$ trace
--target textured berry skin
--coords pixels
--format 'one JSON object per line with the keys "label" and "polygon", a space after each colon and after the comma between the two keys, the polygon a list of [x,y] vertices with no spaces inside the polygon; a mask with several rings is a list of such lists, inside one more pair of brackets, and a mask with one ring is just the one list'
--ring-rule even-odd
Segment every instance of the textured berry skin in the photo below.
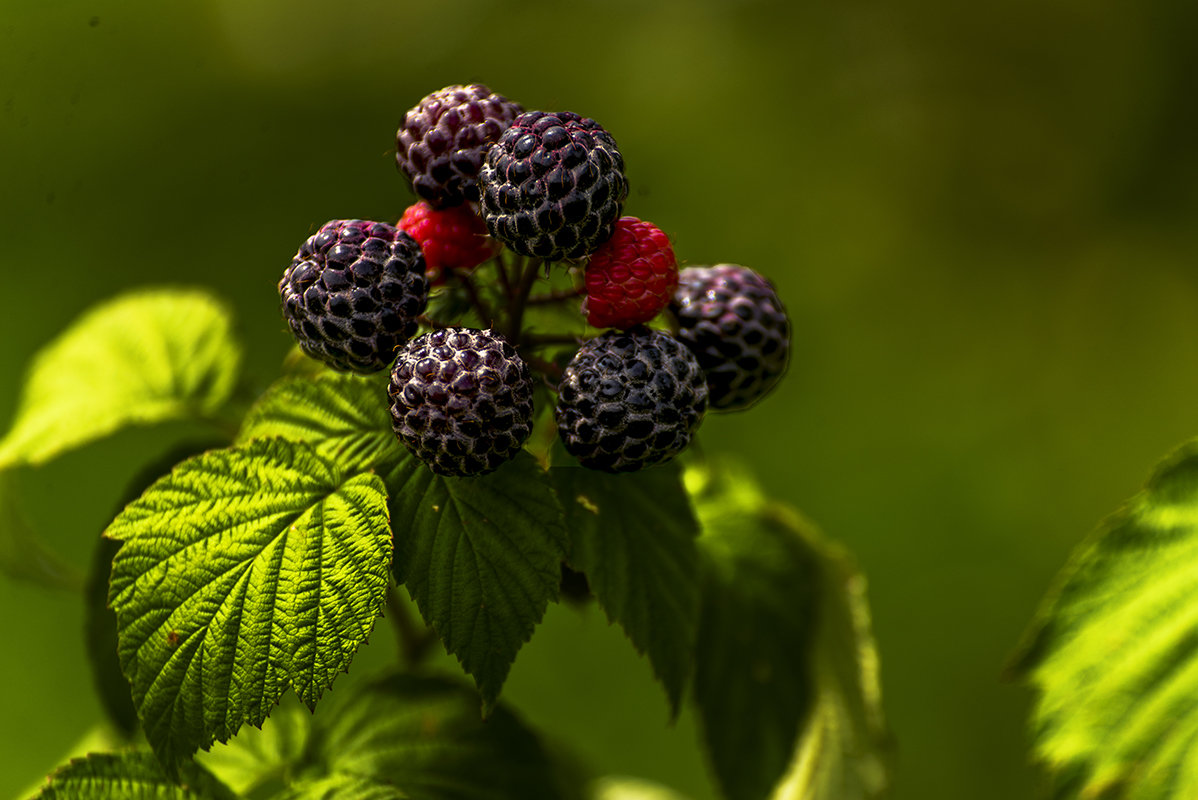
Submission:
{"label": "textured berry skin", "polygon": [[628,191],[623,161],[612,136],[593,120],[570,112],[551,113],[537,111],[522,113],[488,151],[479,175],[483,216],[491,235],[518,253],[547,260],[578,259],[589,255],[611,236]]}
{"label": "textured berry skin", "polygon": [[445,284],[447,271],[454,270],[468,271],[495,255],[498,248],[497,243],[490,239],[481,218],[467,205],[455,206],[441,210],[433,209],[427,202],[421,201],[408,207],[396,226],[412,236],[420,245],[425,258],[427,275],[431,286]]}
{"label": "textured berry skin", "polygon": [[428,95],[406,114],[397,134],[397,166],[410,182],[416,194],[437,209],[478,200],[478,173],[487,149],[523,110],[521,106],[492,91],[483,84],[450,86]]}
{"label": "textured berry skin", "polygon": [[458,327],[442,329],[413,339],[400,353],[393,368],[389,389],[393,426],[398,439],[436,473],[448,476],[474,476],[491,472],[516,455],[531,432],[533,409],[533,381],[528,367],[505,338],[495,332]]}
{"label": "textured berry skin", "polygon": [[653,224],[626,215],[618,220],[612,237],[597,249],[588,261],[585,271],[586,298],[583,303],[583,312],[591,326],[602,328],[611,327],[625,329],[650,321],[667,306],[678,284],[678,269],[672,247],[667,236]]}
{"label": "textured berry skin", "polygon": [[707,407],[708,389],[698,362],[688,349],[667,333],[642,327],[626,332],[610,331],[583,344],[565,370],[560,384],[556,415],[559,434],[566,449],[586,467],[611,472],[633,471],[669,460],[686,447],[700,423]]}
{"label": "textured berry skin", "polygon": [[364,373],[377,372],[387,367],[394,358],[396,348],[416,333],[417,319],[427,306],[428,292],[424,259],[418,244],[408,235],[386,223],[357,220],[332,220],[323,226],[301,246],[278,284],[284,316],[304,352],[336,369]]}
{"label": "textured berry skin", "polygon": [[722,264],[708,267],[693,267],[682,270],[670,309],[678,321],[678,337],[695,354],[707,377],[713,410],[732,411],[748,408],[773,388],[785,372],[788,364],[790,328],[788,316],[770,283],[758,273],[739,265]]}

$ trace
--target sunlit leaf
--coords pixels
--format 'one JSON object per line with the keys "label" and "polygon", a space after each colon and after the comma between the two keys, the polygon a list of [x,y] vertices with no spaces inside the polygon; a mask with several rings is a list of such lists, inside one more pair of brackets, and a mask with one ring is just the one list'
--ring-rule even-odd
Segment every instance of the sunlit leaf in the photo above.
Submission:
{"label": "sunlit leaf", "polygon": [[27,376],[13,426],[0,444],[0,468],[15,464],[40,464],[65,451],[107,435],[123,427],[181,419],[207,419],[215,417],[232,395],[239,369],[240,349],[233,337],[229,312],[223,304],[201,290],[159,289],[128,293],[93,308],[38,353]]}
{"label": "sunlit leaf", "polygon": [[196,760],[240,796],[261,797],[273,787],[281,787],[287,784],[291,776],[302,769],[306,760],[306,750],[313,714],[292,694],[286,694],[260,728],[244,726],[228,743],[215,744],[208,752],[197,753]]}
{"label": "sunlit leaf", "polygon": [[570,566],[585,573],[590,587],[610,620],[620,624],[638,651],[647,654],[658,678],[666,687],[672,708],[676,714],[692,666],[699,607],[699,567],[695,539],[698,528],[676,464],[672,463],[629,475],[614,475],[576,467],[558,467],[552,471],[567,518],[571,539]]}
{"label": "sunlit leaf", "polygon": [[594,782],[590,792],[591,800],[688,800],[684,796],[662,785],[639,779],[619,776],[607,776]]}
{"label": "sunlit leaf", "polygon": [[289,685],[311,707],[348,663],[373,626],[385,597],[391,548],[384,487],[379,477],[366,472],[346,479],[337,468],[300,443],[264,439],[241,447],[209,452],[186,461],[121,512],[105,535],[124,542],[113,563],[109,600],[118,617],[120,657],[148,740],[166,764],[234,734],[243,723],[260,724]]}
{"label": "sunlit leaf", "polygon": [[200,766],[190,762],[180,765],[177,779],[169,775],[150,752],[130,751],[121,753],[100,753],[74,760],[51,775],[47,784],[34,800],[188,800],[235,800],[236,795]]}
{"label": "sunlit leaf", "polygon": [[1032,716],[1037,757],[1054,773],[1059,798],[1135,798],[1139,800],[1182,800],[1198,796],[1198,634],[1198,444],[1190,444],[1163,462],[1143,491],[1102,524],[1098,531],[1075,552],[1034,623],[1014,668],[1039,692]]}
{"label": "sunlit leaf", "polygon": [[336,773],[316,779],[302,781],[293,785],[281,793],[272,796],[271,800],[408,800],[409,796],[390,783],[381,780],[343,773]]}
{"label": "sunlit leaf", "polygon": [[393,431],[389,410],[386,382],[375,376],[368,377],[325,371],[314,377],[291,377],[276,382],[248,412],[237,440],[242,443],[255,439],[277,437],[308,443],[323,457],[337,462],[346,473],[371,469],[383,474],[407,454]]}
{"label": "sunlit leaf", "polygon": [[546,474],[531,456],[524,452],[492,474],[474,478],[448,478],[437,475],[416,458],[404,458],[388,477],[396,551],[394,566],[396,580],[405,584],[425,619],[477,683],[486,707],[494,703],[520,647],[530,638],[549,601],[558,597],[561,565],[567,554],[568,538],[562,519],[563,512]]}

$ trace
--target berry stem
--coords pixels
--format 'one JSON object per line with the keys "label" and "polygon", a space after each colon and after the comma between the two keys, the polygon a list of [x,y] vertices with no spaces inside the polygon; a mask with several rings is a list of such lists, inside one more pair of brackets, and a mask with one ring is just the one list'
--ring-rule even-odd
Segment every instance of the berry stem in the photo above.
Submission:
{"label": "berry stem", "polygon": [[450,324],[432,318],[427,315],[422,315],[416,319],[419,324],[427,326],[433,330],[437,330],[452,327]]}
{"label": "berry stem", "polygon": [[501,250],[499,254],[494,258],[498,274],[500,286],[503,296],[509,303],[512,296],[512,284],[507,265],[506,250]]}
{"label": "berry stem", "polygon": [[472,307],[479,316],[482,323],[492,325],[495,319],[493,311],[480,295],[472,279],[469,275],[454,270],[453,276],[463,288]]}
{"label": "berry stem", "polygon": [[525,259],[519,285],[518,285],[514,294],[509,295],[509,325],[508,338],[514,340],[519,336],[522,328],[524,310],[529,298],[532,288],[544,263],[541,259]]}
{"label": "berry stem", "polygon": [[578,347],[582,343],[582,338],[576,335],[568,334],[542,334],[526,333],[521,336],[521,344],[533,348],[556,344],[570,344]]}
{"label": "berry stem", "polygon": [[574,288],[570,289],[555,290],[550,292],[529,297],[527,301],[527,305],[547,304],[566,301],[578,298],[582,296],[582,292],[581,288]]}
{"label": "berry stem", "polygon": [[549,387],[555,391],[557,384],[560,380],[563,373],[563,369],[555,363],[539,357],[529,354],[521,353],[521,356],[527,364],[535,370],[539,372],[551,382]]}

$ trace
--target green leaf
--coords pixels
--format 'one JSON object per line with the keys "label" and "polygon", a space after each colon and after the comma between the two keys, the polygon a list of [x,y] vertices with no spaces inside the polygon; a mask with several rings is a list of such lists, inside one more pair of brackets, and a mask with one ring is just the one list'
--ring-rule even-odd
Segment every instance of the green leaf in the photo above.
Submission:
{"label": "green leaf", "polygon": [[325,461],[304,444],[274,439],[207,453],[184,462],[123,511],[105,535],[124,542],[113,563],[109,600],[118,617],[119,653],[148,740],[167,765],[217,740],[225,741],[246,722],[259,725],[289,685],[311,708],[369,634],[385,598],[391,545],[383,483],[372,473],[345,478],[335,464]]}
{"label": "green leaf", "polygon": [[324,371],[316,377],[291,377],[276,382],[248,412],[238,438],[239,444],[255,439],[277,437],[309,443],[323,458],[339,463],[346,473],[370,470],[385,474],[407,453],[394,434],[389,410],[386,383],[375,376],[365,377]]}
{"label": "green leaf", "polygon": [[692,667],[699,608],[699,569],[695,539],[699,530],[675,462],[629,475],[613,475],[576,467],[555,467],[552,472],[564,508],[572,542],[570,565],[586,574],[589,585],[610,620],[621,625],[639,653],[647,654],[657,676],[666,688],[673,711],[676,715]]}
{"label": "green leaf", "polygon": [[[816,700],[799,741],[797,751],[784,781],[775,790],[772,800],[872,800],[885,796],[889,786],[891,742],[883,717],[877,651],[872,634],[864,578],[845,555],[829,543],[811,540],[820,558],[822,591],[817,639],[813,648]],[[801,531],[802,523],[787,509],[775,508],[779,524]]]}
{"label": "green leaf", "polygon": [[196,760],[241,797],[263,797],[288,784],[292,775],[304,766],[309,733],[314,715],[292,695],[286,695],[260,728],[243,728],[236,736],[226,743],[214,745],[208,752],[197,753]]}
{"label": "green leaf", "polygon": [[274,796],[273,800],[408,800],[409,796],[388,782],[344,773],[338,773],[317,779],[301,782]]}
{"label": "green leaf", "polygon": [[1059,797],[1110,798],[1190,798],[1198,796],[1198,713],[1193,698],[1198,695],[1198,443],[1188,444],[1158,467],[1145,489],[1111,517],[1074,554],[1034,622],[1013,670],[1028,679],[1039,694],[1032,714],[1036,755],[1055,775]]}
{"label": "green leaf", "polygon": [[[876,654],[869,636],[866,610],[862,581],[809,524],[789,509],[765,501],[747,477],[733,473],[712,474],[694,468],[686,474],[703,530],[699,542],[704,574],[702,608],[698,635],[694,691],[705,742],[718,783],[729,800],[757,800],[777,791],[786,797],[819,800],[877,797],[883,786],[875,781],[886,743],[876,679]],[[821,772],[812,780],[804,774],[784,775],[812,758]],[[866,788],[855,794],[849,789],[858,785]]]}
{"label": "green leaf", "polygon": [[563,512],[546,474],[530,455],[522,451],[515,459],[489,475],[473,478],[448,478],[436,475],[416,458],[404,458],[387,478],[396,548],[394,567],[396,581],[405,584],[425,619],[477,683],[486,709],[494,704],[517,653],[543,616],[549,601],[557,599],[563,559],[567,555],[568,537],[562,519]]}
{"label": "green leaf", "polygon": [[0,468],[16,464],[39,464],[73,448],[101,438],[125,426],[181,419],[204,419],[216,416],[232,395],[239,369],[240,348],[232,337],[230,315],[226,307],[204,291],[180,289],[157,289],[126,294],[93,308],[38,353],[28,375],[13,426],[0,445]]}
{"label": "green leaf", "polygon": [[688,799],[667,787],[640,779],[618,776],[606,776],[593,783],[589,796],[594,800],[686,800]]}
{"label": "green leaf", "polygon": [[178,780],[171,778],[150,752],[131,751],[119,753],[97,753],[71,762],[51,775],[47,784],[34,800],[154,800],[235,800],[236,795],[200,766],[193,763],[180,764]]}
{"label": "green leaf", "polygon": [[454,682],[439,678],[390,674],[342,696],[334,692],[333,706],[314,719],[314,751],[333,774],[343,773],[385,780],[420,800],[553,800],[562,796],[556,784],[554,767],[535,735],[506,707],[499,705],[485,722],[479,717],[476,693]]}

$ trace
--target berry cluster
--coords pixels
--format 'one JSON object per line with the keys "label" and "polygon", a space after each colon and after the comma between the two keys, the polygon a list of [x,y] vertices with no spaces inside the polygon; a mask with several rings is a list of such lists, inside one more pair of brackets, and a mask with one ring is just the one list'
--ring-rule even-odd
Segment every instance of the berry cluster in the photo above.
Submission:
{"label": "berry cluster", "polygon": [[[397,135],[396,165],[420,200],[407,208],[396,224],[338,219],[324,225],[302,245],[278,284],[283,314],[303,352],[338,370],[366,373],[390,369],[388,396],[397,439],[437,474],[466,477],[492,472],[523,449],[535,426],[533,395],[543,386],[555,398],[552,423],[565,449],[585,467],[612,472],[634,471],[669,460],[689,445],[706,412],[744,410],[773,389],[787,368],[790,332],[787,314],[768,280],[746,267],[728,264],[680,269],[671,242],[655,224],[622,214],[629,188],[615,137],[592,119],[567,111],[529,111],[480,84],[448,87],[428,95],[405,114]],[[547,330],[533,311],[582,299],[569,330]]]}

